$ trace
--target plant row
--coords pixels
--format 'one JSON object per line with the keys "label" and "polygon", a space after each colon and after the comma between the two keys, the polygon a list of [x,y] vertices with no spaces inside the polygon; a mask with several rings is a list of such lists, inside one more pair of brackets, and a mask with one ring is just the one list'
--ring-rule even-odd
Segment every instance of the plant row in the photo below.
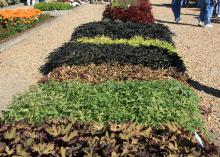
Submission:
{"label": "plant row", "polygon": [[136,47],[141,47],[141,46],[145,47],[149,47],[151,46],[160,48],[168,51],[168,53],[173,54],[171,53],[176,53],[176,49],[173,46],[173,45],[167,42],[161,41],[157,39],[144,39],[143,37],[137,36],[132,37],[134,38],[128,39],[112,39],[108,37],[104,36],[97,36],[93,38],[91,38],[85,37],[76,39],[78,40],[76,41],[80,43],[99,44],[97,45],[104,44],[110,45],[117,44],[123,44]]}
{"label": "plant row", "polygon": [[25,94],[17,97],[10,108],[3,112],[3,122],[8,123],[25,119],[29,121],[37,122],[59,117],[70,117],[85,121],[98,121],[107,123],[108,121],[119,122],[133,121],[144,124],[154,126],[158,126],[163,123],[174,122],[181,126],[186,128],[189,130],[194,130],[198,128],[202,128],[202,124],[199,113],[198,102],[198,96],[188,87],[183,85],[177,81],[173,80],[157,80],[153,81],[134,81],[116,82],[108,81],[102,84],[94,85],[76,82],[49,82],[45,84],[41,84],[32,89]]}
{"label": "plant row", "polygon": [[66,65],[70,66],[77,65],[87,65],[92,63],[96,64],[100,64],[104,63],[111,64],[117,63],[124,64],[132,64],[136,65],[140,64],[153,69],[162,69],[160,68],[166,69],[171,67],[175,67],[179,71],[185,71],[185,67],[183,62],[181,58],[179,57],[177,53],[170,53],[169,50],[165,49],[155,46],[144,46],[138,47],[125,44],[95,44],[76,42],[70,42],[65,44],[61,47],[52,52],[48,58],[48,62],[42,67],[42,71],[46,74],[58,67]]}
{"label": "plant row", "polygon": [[33,27],[35,25],[49,18],[49,15],[47,14],[42,14],[42,12],[40,10],[36,9],[17,9],[13,10],[6,10],[0,11],[0,40],[3,40],[16,34],[23,31]]}
{"label": "plant row", "polygon": [[186,74],[182,72],[178,72],[176,69],[172,68],[167,69],[153,70],[142,65],[120,64],[102,64],[98,65],[92,64],[88,64],[90,65],[67,66],[59,67],[54,70],[40,80],[39,82],[47,82],[50,80],[65,81],[69,80],[70,81],[78,81],[84,83],[89,83],[96,84],[105,82],[109,80],[119,81],[134,80],[168,80],[174,78],[180,81],[186,85],[189,77]]}
{"label": "plant row", "polygon": [[48,2],[50,3],[46,2],[41,2],[43,3],[38,3],[34,5],[34,8],[38,9],[42,11],[46,11],[59,10],[68,10],[73,8],[73,6],[68,3],[58,2]]}
{"label": "plant row", "polygon": [[134,23],[130,22],[122,23],[110,21],[108,22],[101,21],[99,22],[94,22],[88,23],[78,27],[74,32],[72,35],[72,40],[75,40],[79,38],[86,37],[90,37],[90,38],[103,35],[108,37],[112,39],[129,39],[134,37],[135,36],[140,36],[146,39],[148,38],[153,39],[157,39],[159,40],[168,42],[172,44],[172,36],[173,34],[167,26],[160,24],[146,24]]}
{"label": "plant row", "polygon": [[0,156],[4,157],[9,156],[26,156],[24,157],[37,156],[63,157],[70,156],[103,156],[107,157],[118,156],[214,156],[218,157],[219,153],[218,147],[215,146],[207,141],[206,139],[202,138],[206,147],[203,149],[199,146],[192,134],[181,128],[173,124],[171,124],[157,128],[148,127],[134,123],[120,123],[122,124],[110,123],[105,126],[101,124],[93,123],[84,123],[70,119],[60,119],[58,120],[52,120],[37,125],[33,124],[20,122],[13,125],[2,125],[0,129]]}

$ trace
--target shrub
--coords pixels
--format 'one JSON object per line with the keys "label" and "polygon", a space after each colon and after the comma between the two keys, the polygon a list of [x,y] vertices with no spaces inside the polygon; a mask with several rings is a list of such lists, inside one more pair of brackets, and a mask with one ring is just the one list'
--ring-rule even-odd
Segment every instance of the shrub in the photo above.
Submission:
{"label": "shrub", "polygon": [[46,11],[59,10],[68,10],[73,8],[73,6],[67,3],[59,2],[50,2],[46,3],[48,2],[44,2],[42,3],[38,3],[34,5],[34,8],[38,9],[42,11]]}
{"label": "shrub", "polygon": [[188,80],[188,76],[186,74],[176,71],[176,69],[170,68],[171,69],[152,70],[149,68],[145,67],[141,65],[123,65],[115,64],[111,65],[105,64],[97,65],[91,64],[87,66],[71,66],[73,67],[68,66],[60,67],[56,69],[43,78],[39,81],[44,83],[50,80],[67,81],[65,80],[79,81],[85,83],[90,83],[94,84],[101,83],[105,82],[109,80],[121,81],[132,80],[167,80],[173,78],[175,78],[186,84],[187,84]]}
{"label": "shrub", "polygon": [[154,23],[154,18],[151,11],[151,5],[148,0],[138,0],[137,4],[136,5],[132,5],[126,8],[122,7],[112,7],[111,5],[107,5],[105,10],[103,13],[103,17],[105,18],[109,18],[113,20],[121,20],[125,22],[129,21],[139,23]]}
{"label": "shrub", "polygon": [[106,126],[95,123],[84,123],[68,119],[64,119],[60,120],[53,120],[37,125],[24,123],[21,122],[14,125],[2,125],[0,128],[0,145],[1,147],[0,156],[59,156],[63,157],[68,156],[103,156],[107,157],[118,156],[167,156],[171,155],[180,156],[214,156],[219,154],[219,148],[202,137],[202,138],[205,143],[205,147],[203,150],[197,143],[193,135],[182,128],[172,125],[167,125],[158,129],[132,123],[128,123],[118,124],[110,123]]}
{"label": "shrub", "polygon": [[41,84],[32,89],[24,95],[17,97],[10,108],[3,112],[3,116],[4,122],[12,122],[23,119],[36,122],[47,120],[51,118],[64,117],[71,117],[86,121],[93,121],[106,122],[111,121],[115,122],[134,121],[136,122],[154,126],[158,126],[163,123],[174,122],[190,130],[202,127],[202,124],[199,112],[198,103],[198,97],[189,87],[185,86],[174,80],[165,80],[161,81],[147,81],[139,82],[135,81],[117,82],[108,82],[97,85],[83,84],[75,82],[50,82],[46,84]]}
{"label": "shrub", "polygon": [[129,22],[125,23],[110,22],[106,22],[100,21],[102,22],[93,22],[85,24],[77,28],[76,29],[72,36],[72,40],[76,40],[77,38],[86,37],[93,37],[103,35],[107,36],[113,39],[121,39],[121,38],[125,39],[129,39],[135,36],[140,36],[144,38],[158,39],[162,41],[166,41],[170,43],[174,43],[172,41],[172,33],[167,26],[160,24],[141,24]]}
{"label": "shrub", "polygon": [[168,50],[160,48],[153,46],[145,46],[137,47],[124,44],[113,44],[109,45],[105,44],[87,44],[72,42],[65,44],[61,47],[52,52],[48,58],[48,62],[40,70],[45,74],[49,73],[49,72],[58,67],[66,65],[70,66],[75,65],[87,65],[93,63],[98,65],[104,63],[112,64],[116,63],[125,64],[132,64],[136,65],[141,64],[152,69],[159,69],[161,68],[166,69],[172,67],[176,67],[178,71],[185,72],[185,67],[180,57],[175,53],[169,54]]}

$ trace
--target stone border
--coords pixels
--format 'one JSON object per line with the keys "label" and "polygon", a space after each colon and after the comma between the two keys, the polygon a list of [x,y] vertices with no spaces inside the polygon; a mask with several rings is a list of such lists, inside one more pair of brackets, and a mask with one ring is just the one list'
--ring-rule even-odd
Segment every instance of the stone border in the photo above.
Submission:
{"label": "stone border", "polygon": [[27,30],[23,32],[21,32],[21,34],[17,36],[9,38],[9,40],[4,41],[1,43],[0,44],[0,53],[1,53],[7,49],[21,42],[31,36],[31,35],[39,30],[49,26],[50,25],[54,23],[58,20],[59,20],[60,17],[62,17],[62,15],[68,14],[76,9],[80,9],[83,6],[88,4],[88,3],[81,6],[75,7],[73,9],[61,11],[48,11],[43,13],[49,13],[51,17],[53,17],[54,18],[50,19],[44,23],[40,24],[34,28]]}

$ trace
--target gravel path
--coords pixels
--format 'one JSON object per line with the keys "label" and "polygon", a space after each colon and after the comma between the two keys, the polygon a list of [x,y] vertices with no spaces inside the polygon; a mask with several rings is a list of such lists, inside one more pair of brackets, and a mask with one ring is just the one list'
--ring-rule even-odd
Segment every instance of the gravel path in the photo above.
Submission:
{"label": "gravel path", "polygon": [[[197,27],[197,19],[195,18],[199,13],[197,9],[182,9],[182,20],[180,24],[173,24],[173,16],[171,10],[167,5],[170,4],[170,0],[151,0],[155,18],[160,22],[169,26],[172,31],[177,35],[174,38],[175,43],[180,55],[185,61],[189,74],[192,78],[192,85],[199,89],[197,92],[201,98],[201,109],[208,128],[211,131],[215,134],[216,142],[220,143],[220,64],[220,47],[219,43],[220,37],[220,23],[216,23],[212,29],[206,29]],[[38,80],[42,76],[39,71],[39,67],[45,63],[45,59],[52,50],[57,48],[70,39],[73,29],[82,24],[85,23],[101,19],[101,16],[104,9],[104,5],[86,5],[72,11],[72,12],[59,18],[55,24],[45,28],[35,33],[27,40],[14,46],[0,54],[0,110],[4,110],[11,100],[12,96],[16,95],[16,94],[26,90],[30,85],[35,84]]]}
{"label": "gravel path", "polygon": [[220,146],[220,43],[220,21],[216,21],[214,24],[214,28],[209,29],[197,27],[198,22],[197,17],[199,13],[199,10],[194,8],[184,8],[182,11],[182,19],[180,24],[173,24],[173,15],[170,7],[169,9],[170,0],[151,0],[153,5],[154,15],[158,22],[162,23],[169,26],[171,30],[175,33],[174,39],[178,52],[183,59],[187,67],[188,72],[193,81],[192,80],[192,85],[199,89],[197,92],[201,99],[201,109],[203,113],[203,116],[206,121],[207,128],[215,134],[216,141]]}
{"label": "gravel path", "polygon": [[99,21],[102,17],[102,13],[104,9],[105,5],[92,5],[88,4],[81,7],[74,9],[68,14],[58,17],[54,23],[53,21],[53,25],[48,26],[32,34],[28,41],[26,40],[0,53],[0,110],[5,109],[10,102],[13,96],[23,91],[27,90],[29,86],[35,84],[42,76],[39,71],[40,66],[44,64],[46,58],[50,52],[59,47],[65,42],[69,41],[74,28],[75,28],[82,24],[94,21]]}

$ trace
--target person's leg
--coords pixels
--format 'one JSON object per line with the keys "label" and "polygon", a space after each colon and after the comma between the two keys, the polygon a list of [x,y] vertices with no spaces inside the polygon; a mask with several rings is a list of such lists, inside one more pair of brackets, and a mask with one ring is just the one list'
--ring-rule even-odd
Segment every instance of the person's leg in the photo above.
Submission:
{"label": "person's leg", "polygon": [[199,22],[204,22],[205,21],[206,9],[206,4],[204,0],[200,0],[199,4],[200,2],[200,9]]}
{"label": "person's leg", "polygon": [[218,0],[218,4],[217,2],[218,8],[218,17],[220,17],[220,0]]}
{"label": "person's leg", "polygon": [[180,14],[182,2],[184,0],[172,0],[172,9],[175,19],[175,20],[179,18],[180,18]]}
{"label": "person's leg", "polygon": [[205,19],[204,24],[205,22],[205,27],[207,26],[210,27],[208,26],[212,27],[211,23],[211,19],[213,12],[215,4],[215,0],[209,0],[209,3],[207,3],[206,12]]}

